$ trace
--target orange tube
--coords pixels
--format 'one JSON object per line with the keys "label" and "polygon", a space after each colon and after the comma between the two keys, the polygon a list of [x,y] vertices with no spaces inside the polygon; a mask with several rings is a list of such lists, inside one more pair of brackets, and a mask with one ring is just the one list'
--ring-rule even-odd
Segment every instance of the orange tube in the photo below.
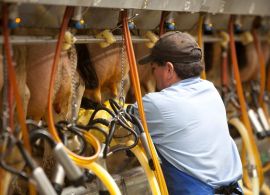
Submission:
{"label": "orange tube", "polygon": [[31,153],[31,149],[29,139],[28,132],[25,119],[25,114],[23,108],[23,104],[21,99],[16,81],[16,76],[12,60],[11,53],[11,49],[9,39],[8,20],[8,8],[7,4],[3,4],[2,6],[3,12],[2,21],[3,19],[3,30],[4,42],[4,46],[6,58],[8,69],[8,75],[9,81],[11,85],[14,90],[14,93],[17,106],[18,117],[22,132],[23,140],[23,142],[27,150]]}
{"label": "orange tube", "polygon": [[166,184],[160,165],[158,160],[156,151],[154,147],[153,143],[148,130],[146,121],[145,116],[140,87],[139,79],[134,52],[130,34],[128,27],[127,12],[123,10],[122,15],[123,23],[124,37],[127,50],[129,64],[130,66],[130,73],[131,79],[135,92],[135,96],[138,106],[139,113],[146,135],[148,143],[156,170],[156,173],[159,185],[161,192],[163,195],[167,195],[168,193]]}
{"label": "orange tube", "polygon": [[13,113],[14,109],[13,111],[14,99],[14,94],[12,85],[9,85],[8,90],[8,99],[9,115],[9,127],[12,134],[14,131],[14,111]]}
{"label": "orange tube", "polygon": [[259,100],[259,104],[262,108],[267,118],[268,119],[269,119],[269,115],[268,110],[263,98],[264,98],[264,95],[266,87],[266,69],[264,56],[262,52],[261,45],[261,43],[259,39],[258,34],[255,28],[254,30],[253,28],[252,33],[254,40],[255,45],[257,54],[258,56],[260,67],[260,87]]}
{"label": "orange tube", "polygon": [[270,169],[270,163],[267,163],[263,168],[263,172],[265,173],[269,171]]}
{"label": "orange tube", "polygon": [[256,164],[258,168],[258,174],[260,183],[260,187],[262,185],[264,180],[263,176],[262,165],[259,156],[258,147],[257,149],[256,145],[253,135],[254,137],[250,123],[247,112],[246,103],[244,97],[240,75],[238,66],[238,62],[236,54],[235,42],[234,35],[234,29],[233,27],[234,19],[232,15],[230,18],[228,29],[230,37],[230,42],[229,40],[230,45],[231,57],[233,68],[234,77],[236,81],[236,89],[239,100],[239,101],[241,108],[241,119],[247,129],[254,152],[256,160]]}
{"label": "orange tube", "polygon": [[[198,44],[202,51],[202,61],[204,61],[204,52],[203,37],[203,29],[202,31],[203,26],[204,16],[201,14],[199,17],[197,32],[198,34]],[[201,74],[201,77],[202,79],[206,79],[205,66]]]}
{"label": "orange tube", "polygon": [[254,40],[255,46],[257,53],[259,61],[260,67],[260,87],[259,100],[259,104],[262,108],[263,106],[263,99],[265,88],[266,75],[265,70],[265,60],[263,54],[261,50],[261,45],[256,29],[254,29],[253,28],[252,33]]}
{"label": "orange tube", "polygon": [[[21,129],[23,141],[23,143],[27,151],[31,154],[31,148],[29,138],[28,130],[26,124],[25,118],[25,114],[23,109],[23,105],[19,92],[16,80],[16,76],[11,54],[11,48],[9,40],[8,18],[8,5],[4,3],[3,5],[2,3],[2,20],[3,26],[4,46],[5,52],[8,69],[8,76],[9,82],[14,93],[17,107],[18,118]],[[35,195],[36,193],[35,188],[30,182],[29,185],[29,190],[31,195]],[[10,104],[14,103],[11,100]],[[13,117],[12,115],[11,120]]]}
{"label": "orange tube", "polygon": [[267,75],[266,88],[267,91],[270,92],[270,66],[268,66],[267,69]]}
{"label": "orange tube", "polygon": [[228,64],[228,56],[227,51],[223,51],[222,54],[222,63],[221,67],[222,65],[221,70],[221,81],[222,87],[228,87],[229,85],[228,70],[227,68]]}
{"label": "orange tube", "polygon": [[[72,7],[67,7],[65,11],[62,24],[61,23],[61,28],[57,43],[56,50],[53,62],[50,80],[50,83],[48,97],[48,111],[47,115],[48,119],[48,127],[50,132],[54,138],[57,142],[61,142],[61,140],[55,128],[54,123],[52,107],[52,97],[54,86],[55,75],[60,57],[60,54],[62,47],[64,35],[68,25],[68,23],[72,15],[74,8]],[[92,135],[87,133],[83,133],[88,142],[92,144],[96,151],[95,155],[88,157],[80,156],[75,153],[74,153],[67,148],[65,147],[66,150],[72,160],[79,164],[88,164],[93,161],[98,157],[98,153],[100,152],[100,146],[98,140],[94,139]]]}
{"label": "orange tube", "polygon": [[159,36],[163,35],[165,32],[164,28],[164,24],[166,16],[167,15],[165,11],[162,11],[161,16],[159,27]]}
{"label": "orange tube", "polygon": [[61,139],[60,139],[56,130],[54,124],[52,105],[52,99],[54,86],[55,78],[55,73],[57,69],[58,63],[60,58],[60,54],[63,42],[64,36],[64,34],[67,28],[69,20],[72,15],[73,11],[73,8],[71,7],[67,7],[65,11],[63,21],[61,25],[61,28],[56,47],[56,49],[54,57],[53,62],[51,73],[49,88],[48,99],[48,116],[47,114],[48,120],[48,127],[50,132],[53,136],[58,142],[61,142]]}

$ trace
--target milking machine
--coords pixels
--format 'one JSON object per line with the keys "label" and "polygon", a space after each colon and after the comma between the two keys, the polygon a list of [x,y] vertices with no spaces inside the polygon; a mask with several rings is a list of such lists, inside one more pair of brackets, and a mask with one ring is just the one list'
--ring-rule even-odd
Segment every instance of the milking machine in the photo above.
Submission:
{"label": "milking machine", "polygon": [[[13,136],[9,134],[5,134],[7,135],[3,135],[6,143],[9,144],[5,147],[7,147],[6,151],[1,154],[0,166],[5,170],[20,177],[21,178],[29,182],[30,182],[31,178],[36,185],[39,192],[43,195],[48,195],[50,194],[55,195],[57,194],[45,173],[43,169],[37,165],[35,161],[31,158],[30,154],[27,152],[23,146],[22,142]],[[25,162],[26,166],[30,168],[32,177],[30,178],[27,173],[20,170],[17,170],[7,164],[4,159],[5,159],[11,150],[15,145],[18,149]]]}
{"label": "milking machine", "polygon": [[[76,186],[83,185],[84,183],[84,176],[82,172],[73,162],[68,156],[65,151],[62,143],[57,143],[53,140],[51,136],[46,129],[42,129],[38,128],[36,129],[32,129],[30,133],[30,139],[32,144],[36,143],[35,142],[35,141],[45,139],[49,144],[52,148],[52,152],[53,152],[55,158],[59,164],[57,164],[58,170],[57,168],[56,175],[53,177],[55,178],[54,183],[58,184],[62,184],[57,182],[61,177],[61,182],[62,180],[60,172],[63,176],[67,175],[68,178],[72,185]],[[61,169],[60,165],[61,166],[63,167]],[[63,171],[64,168],[64,173]]]}
{"label": "milking machine", "polygon": [[[110,98],[109,103],[103,105],[99,105],[97,109],[94,110],[91,116],[87,125],[78,125],[79,127],[90,131],[90,132],[94,130],[102,133],[102,137],[105,139],[99,138],[104,141],[103,146],[103,153],[99,161],[105,169],[106,167],[105,159],[109,156],[120,151],[127,151],[131,150],[144,168],[147,174],[147,177],[153,194],[159,194],[157,182],[153,173],[154,167],[153,162],[150,151],[142,125],[140,121],[136,116],[132,114],[131,106],[128,106],[127,109],[121,106],[114,100]],[[128,132],[124,135],[118,135],[118,130],[123,134],[124,130]],[[139,138],[143,147],[138,144]],[[120,142],[117,140],[122,140],[123,138],[126,142]],[[100,186],[100,190],[104,191],[104,187]]]}
{"label": "milking machine", "polygon": [[[92,129],[97,130],[104,135],[105,133],[105,140],[103,146],[103,156],[99,161],[105,168],[106,166],[104,160],[107,156],[119,151],[124,150],[129,150],[134,151],[134,153],[139,160],[142,165],[147,173],[148,180],[152,191],[155,194],[160,194],[158,184],[153,173],[154,166],[150,151],[144,131],[142,126],[139,120],[133,115],[125,111],[124,106],[125,99],[123,94],[124,80],[123,70],[124,68],[125,54],[126,46],[123,41],[122,45],[121,56],[121,87],[120,91],[119,104],[113,99],[109,99],[110,109],[104,106],[98,106],[91,115],[88,123],[85,127],[81,126],[79,127],[86,129]],[[116,140],[120,138],[129,137],[131,136],[134,138],[133,141],[129,140],[126,144],[117,146],[111,148],[109,147],[112,141],[112,139]],[[129,133],[123,137],[122,136],[118,137],[114,135],[116,130],[119,125],[124,129],[126,129]],[[109,121],[103,118],[96,117],[99,112],[105,112],[105,115],[109,115]],[[139,136],[142,144],[146,152],[146,156],[141,148],[137,145]],[[106,193],[106,192],[103,186],[99,184],[101,193]],[[136,126],[139,132],[134,129],[135,128],[129,125],[132,124]],[[102,126],[109,130],[105,131],[103,128],[102,130]],[[139,157],[144,155],[145,157]],[[146,164],[148,160],[148,165]],[[101,114],[104,115],[104,113]]]}
{"label": "milking machine", "polygon": [[[235,47],[234,38],[234,30],[233,32],[234,26],[234,18],[232,17],[231,16],[229,24],[230,44],[232,62],[234,79],[235,79],[236,83],[236,89],[241,111],[241,119],[246,129],[250,139],[253,152],[255,159],[257,172],[259,180],[259,185],[260,188],[264,193],[268,191],[268,187],[264,182],[263,172],[261,160],[260,161],[258,150],[255,143],[254,138],[252,134],[252,130],[247,111],[247,105],[245,101],[239,73],[238,64]],[[243,179],[245,183],[246,186],[251,189],[252,187],[249,181],[248,176],[247,170],[243,169]],[[245,156],[246,151],[245,147],[242,147],[242,149],[241,153],[243,158],[242,159],[242,163],[246,165],[246,159],[244,158]]]}
{"label": "milking machine", "polygon": [[[222,60],[221,61],[221,89],[222,98],[227,109],[228,116],[229,118],[228,123],[234,127],[240,134],[242,141],[243,139],[242,149],[243,151],[243,147],[246,147],[247,152],[248,164],[246,165],[250,176],[252,181],[252,188],[251,192],[246,188],[242,186],[245,194],[259,194],[260,189],[259,184],[258,175],[256,166],[255,157],[251,145],[249,136],[246,128],[239,118],[239,114],[238,112],[240,108],[234,85],[236,83],[230,82],[229,78],[228,69],[228,43],[229,41],[227,32],[221,32],[220,35],[223,39],[221,43],[222,50],[221,55]],[[234,109],[229,108],[230,104]]]}
{"label": "milking machine", "polygon": [[269,131],[270,129],[268,121],[265,115],[264,111],[260,105],[259,106],[258,98],[257,98],[259,94],[258,91],[258,86],[259,86],[255,81],[251,81],[251,91],[252,101],[255,108],[257,112],[255,114],[255,118],[256,116],[258,121],[261,125],[262,130],[259,132],[263,132],[264,135],[261,135],[263,136],[258,138],[265,138],[263,137],[269,136],[270,131]]}
{"label": "milking machine", "polygon": [[[265,94],[266,82],[266,66],[264,57],[262,51],[260,38],[258,34],[257,29],[263,26],[262,22],[263,20],[258,17],[254,19],[253,25],[253,29],[252,33],[254,40],[254,42],[260,66],[260,72],[259,76],[260,84],[258,89],[257,87],[257,90],[258,94],[257,94],[259,106],[258,104],[258,112],[260,120],[262,123],[268,136],[269,136],[269,116],[267,107],[265,103],[265,98],[266,92]],[[256,92],[256,86],[253,86],[254,91],[252,92]],[[254,97],[254,101],[256,101],[256,97]],[[259,19],[259,23],[258,21]]]}
{"label": "milking machine", "polygon": [[[252,184],[252,188],[251,190],[253,195],[257,194],[258,195],[260,190],[258,175],[256,168],[256,164],[255,157],[253,152],[252,147],[250,143],[250,139],[248,135],[247,131],[244,125],[240,120],[239,118],[235,117],[233,117],[228,121],[230,125],[233,125],[237,130],[240,134],[247,151],[248,164],[246,165],[250,176],[251,176]],[[242,186],[245,194],[250,192],[249,191],[247,188],[246,188]]]}

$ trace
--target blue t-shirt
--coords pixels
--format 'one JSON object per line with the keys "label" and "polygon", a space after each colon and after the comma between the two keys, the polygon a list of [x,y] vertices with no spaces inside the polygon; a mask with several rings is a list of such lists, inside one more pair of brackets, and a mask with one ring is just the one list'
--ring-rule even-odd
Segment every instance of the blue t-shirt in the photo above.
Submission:
{"label": "blue t-shirt", "polygon": [[[149,93],[143,97],[143,102],[148,128],[154,143],[159,153],[170,163],[179,170],[184,172],[215,188],[220,186],[227,185],[238,180],[242,177],[242,165],[236,145],[230,135],[226,118],[226,111],[222,100],[218,92],[212,83],[206,80],[202,80],[198,76],[180,81],[165,89],[159,92]],[[134,107],[137,108],[137,103]]]}

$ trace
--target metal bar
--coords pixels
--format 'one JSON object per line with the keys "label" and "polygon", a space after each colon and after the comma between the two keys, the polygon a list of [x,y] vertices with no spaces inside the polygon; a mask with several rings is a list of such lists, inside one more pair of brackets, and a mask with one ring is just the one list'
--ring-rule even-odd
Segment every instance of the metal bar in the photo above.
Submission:
{"label": "metal bar", "polygon": [[[55,37],[51,36],[10,36],[10,42],[13,44],[30,44],[49,43],[56,43],[57,41],[57,39]],[[81,36],[75,36],[76,38],[76,42],[74,42],[78,44],[87,43],[99,43],[104,41],[105,40],[100,38],[96,38],[93,36],[88,36],[85,35]],[[133,36],[132,39],[132,40],[137,43],[150,41],[148,40],[150,39],[140,37],[138,36]],[[115,36],[117,44],[122,42],[122,36]],[[3,44],[3,38],[4,37],[0,36],[0,44]]]}
{"label": "metal bar", "polygon": [[[56,43],[57,41],[56,37],[50,36],[10,36],[10,41],[12,44],[21,45],[34,44],[38,44],[47,43],[45,44],[52,43]],[[76,38],[76,44],[91,43],[99,43],[103,41],[104,41],[104,39],[96,38],[93,36],[79,35],[81,36],[75,36]],[[218,37],[211,36],[207,35],[209,36],[203,36],[204,43],[205,42],[217,42],[222,40]],[[138,36],[132,36],[132,39],[133,43],[142,43],[150,41],[148,40],[150,39],[140,37]],[[115,36],[116,39],[116,43],[122,43],[122,36],[116,35],[118,36]],[[260,37],[261,41],[267,41],[269,37],[264,36]],[[240,37],[236,35],[235,40],[236,41],[241,41]],[[0,36],[0,44],[3,44],[3,36]],[[196,36],[195,39],[197,39]]]}

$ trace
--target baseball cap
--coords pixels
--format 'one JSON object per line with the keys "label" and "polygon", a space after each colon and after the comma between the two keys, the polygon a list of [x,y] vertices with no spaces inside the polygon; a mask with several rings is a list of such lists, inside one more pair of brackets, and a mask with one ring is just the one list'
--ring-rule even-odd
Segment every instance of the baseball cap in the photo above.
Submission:
{"label": "baseball cap", "polygon": [[181,32],[179,31],[171,31],[162,35],[155,45],[152,49],[150,54],[138,60],[138,63],[142,65],[150,62],[157,61],[166,62],[166,61],[174,63],[187,63],[198,62],[200,61],[202,57],[202,53],[200,48],[195,40],[190,34]]}

